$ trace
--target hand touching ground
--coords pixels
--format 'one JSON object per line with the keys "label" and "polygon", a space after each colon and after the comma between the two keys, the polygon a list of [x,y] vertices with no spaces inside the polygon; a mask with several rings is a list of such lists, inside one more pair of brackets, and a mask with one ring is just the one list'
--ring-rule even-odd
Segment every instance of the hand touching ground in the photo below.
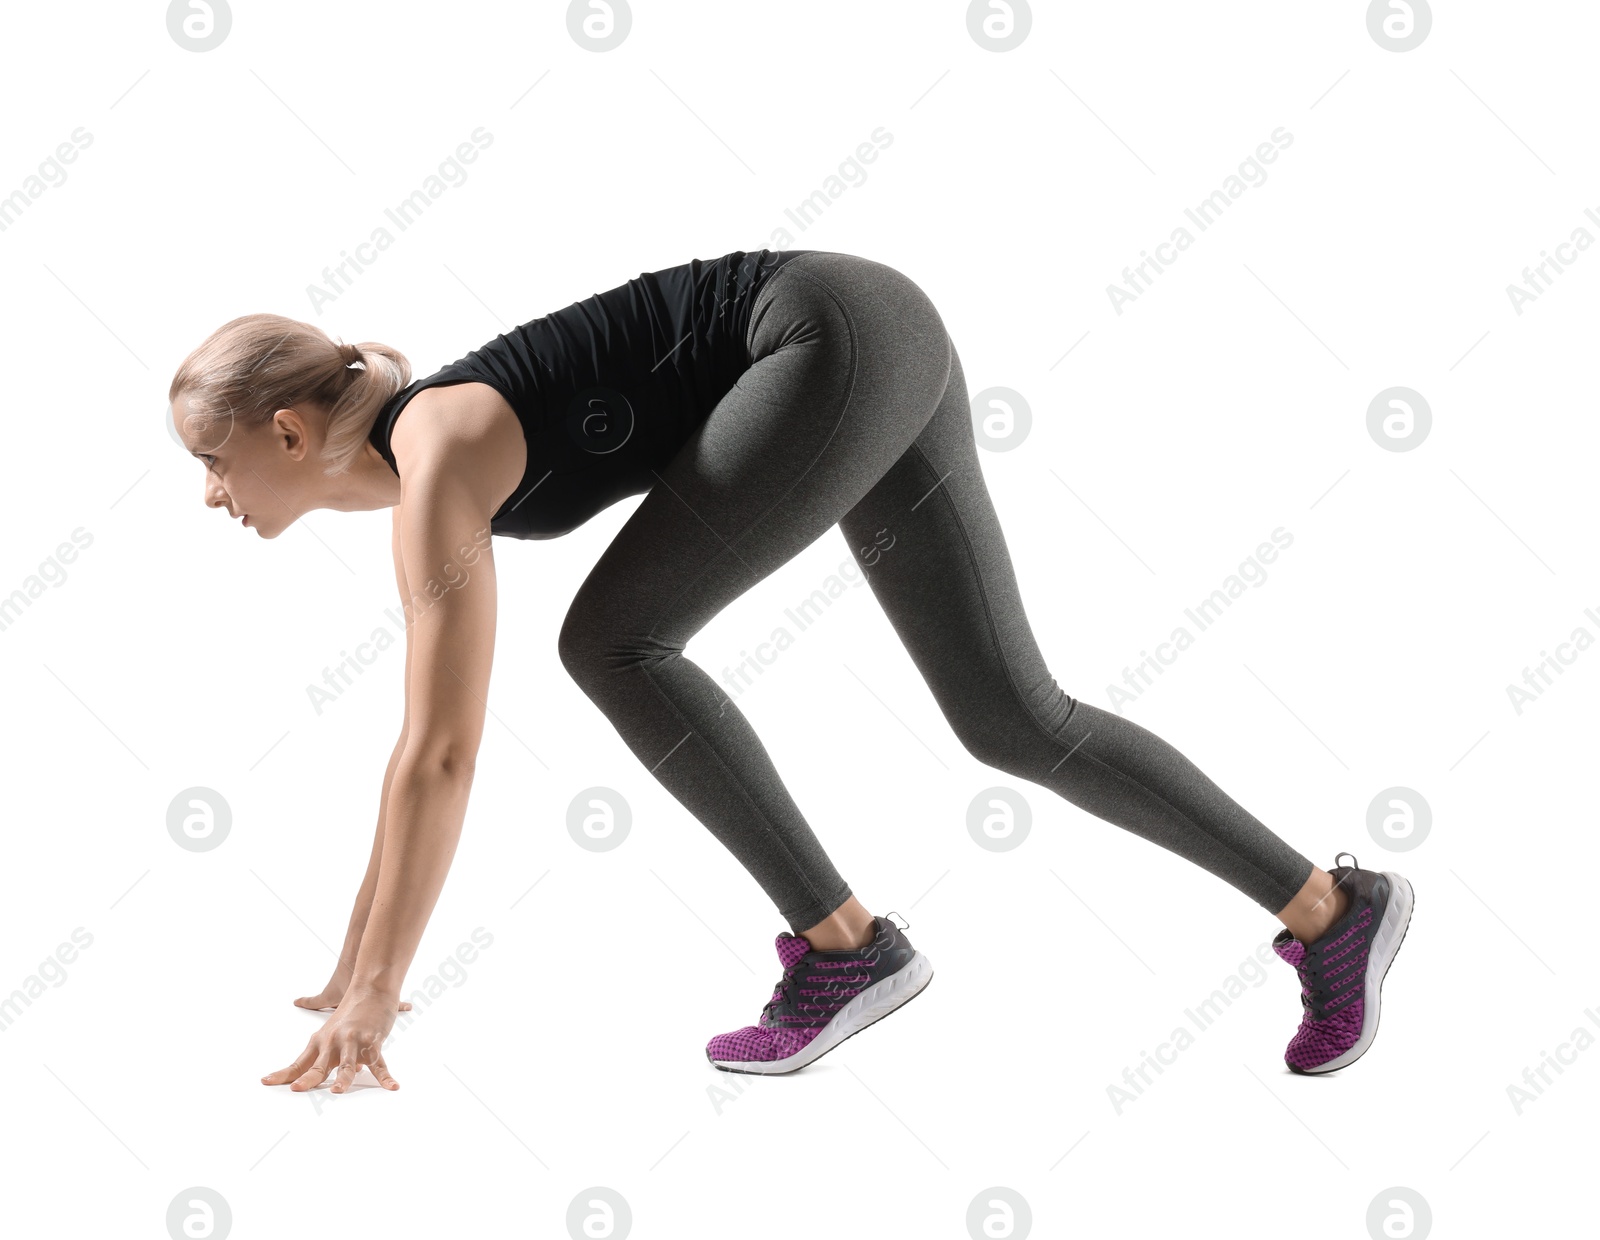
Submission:
{"label": "hand touching ground", "polygon": [[[294,1000],[294,1005],[310,1010],[323,1010],[337,1008],[345,993],[347,982],[336,973],[319,994],[301,997]],[[408,1001],[400,1001],[397,1011],[409,1011],[414,1006]]]}
{"label": "hand touching ground", "polygon": [[313,1089],[336,1073],[331,1093],[346,1092],[363,1065],[368,1067],[381,1086],[391,1091],[400,1087],[391,1075],[380,1050],[394,1023],[398,1004],[393,996],[361,992],[345,995],[335,1012],[312,1036],[295,1062],[260,1079],[267,1085],[288,1084],[295,1093]]}

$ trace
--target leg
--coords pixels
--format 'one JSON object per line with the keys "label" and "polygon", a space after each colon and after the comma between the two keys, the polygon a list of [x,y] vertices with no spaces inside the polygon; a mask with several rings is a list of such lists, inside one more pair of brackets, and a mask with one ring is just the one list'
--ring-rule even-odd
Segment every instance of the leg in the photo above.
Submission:
{"label": "leg", "polygon": [[868,581],[959,740],[979,761],[1052,790],[1076,805],[1191,860],[1272,911],[1315,918],[1332,911],[1327,901],[1313,912],[1310,906],[1322,890],[1314,877],[1329,878],[1240,806],[1170,744],[1132,721],[1066,695],[1047,670],[1023,609],[1007,547],[978,464],[967,391],[959,358],[953,347],[949,384],[936,412],[905,454],[839,523]]}
{"label": "leg", "polygon": [[753,363],[669,463],[582,584],[563,623],[559,646],[564,665],[653,775],[736,856],[797,932],[817,928],[824,942],[843,935],[837,946],[859,946],[861,908],[823,850],[742,712],[712,678],[683,654],[687,642],[721,609],[833,527],[907,450],[946,391],[950,354],[944,327],[927,296],[900,272],[855,256],[821,252],[796,256],[771,277],[754,306],[747,341]]}

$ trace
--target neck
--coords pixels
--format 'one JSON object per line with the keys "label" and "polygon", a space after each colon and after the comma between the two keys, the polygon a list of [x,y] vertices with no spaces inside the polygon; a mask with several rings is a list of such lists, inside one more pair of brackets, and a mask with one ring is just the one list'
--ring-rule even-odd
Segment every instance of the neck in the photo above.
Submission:
{"label": "neck", "polygon": [[401,485],[398,476],[372,443],[367,441],[361,454],[347,473],[327,479],[328,492],[326,500],[320,507],[341,511],[362,511],[393,507],[401,501]]}

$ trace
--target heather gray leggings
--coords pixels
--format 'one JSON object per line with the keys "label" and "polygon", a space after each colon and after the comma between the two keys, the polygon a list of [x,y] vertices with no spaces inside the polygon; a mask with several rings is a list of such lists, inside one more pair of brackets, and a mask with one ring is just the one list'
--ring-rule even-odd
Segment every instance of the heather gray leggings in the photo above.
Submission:
{"label": "heather gray leggings", "polygon": [[954,733],[974,757],[1187,858],[1276,913],[1304,885],[1313,865],[1253,817],[1172,746],[1138,724],[1064,694],[1044,663],[1023,609],[1007,548],[980,471],[961,361],[933,304],[916,284],[893,268],[847,253],[815,252],[794,257],[769,278],[753,304],[747,340],[752,363],[678,452],[597,562],[573,600],[559,636],[562,663],[650,772],[737,857],[797,932],[820,922],[852,894],[786,789],[759,737],[722,687],[683,653],[689,640],[721,610],[836,524]]}

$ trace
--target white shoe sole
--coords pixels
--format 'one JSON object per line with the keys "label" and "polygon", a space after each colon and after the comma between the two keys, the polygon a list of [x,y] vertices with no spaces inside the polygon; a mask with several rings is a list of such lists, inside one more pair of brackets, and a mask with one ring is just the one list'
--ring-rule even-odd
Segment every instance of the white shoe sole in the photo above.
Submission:
{"label": "white shoe sole", "polygon": [[933,968],[927,958],[919,950],[903,968],[867,988],[854,998],[801,1050],[786,1058],[770,1061],[710,1060],[713,1066],[725,1071],[749,1074],[777,1075],[794,1071],[811,1063],[851,1036],[893,1012],[921,992],[932,978]]}
{"label": "white shoe sole", "polygon": [[1382,983],[1406,933],[1414,905],[1413,890],[1408,880],[1394,872],[1382,872],[1391,885],[1391,898],[1370,947],[1365,982],[1363,1024],[1359,1039],[1350,1049],[1333,1059],[1314,1068],[1295,1070],[1300,1073],[1310,1075],[1332,1072],[1349,1065],[1366,1052],[1375,1037],[1379,1021]]}

